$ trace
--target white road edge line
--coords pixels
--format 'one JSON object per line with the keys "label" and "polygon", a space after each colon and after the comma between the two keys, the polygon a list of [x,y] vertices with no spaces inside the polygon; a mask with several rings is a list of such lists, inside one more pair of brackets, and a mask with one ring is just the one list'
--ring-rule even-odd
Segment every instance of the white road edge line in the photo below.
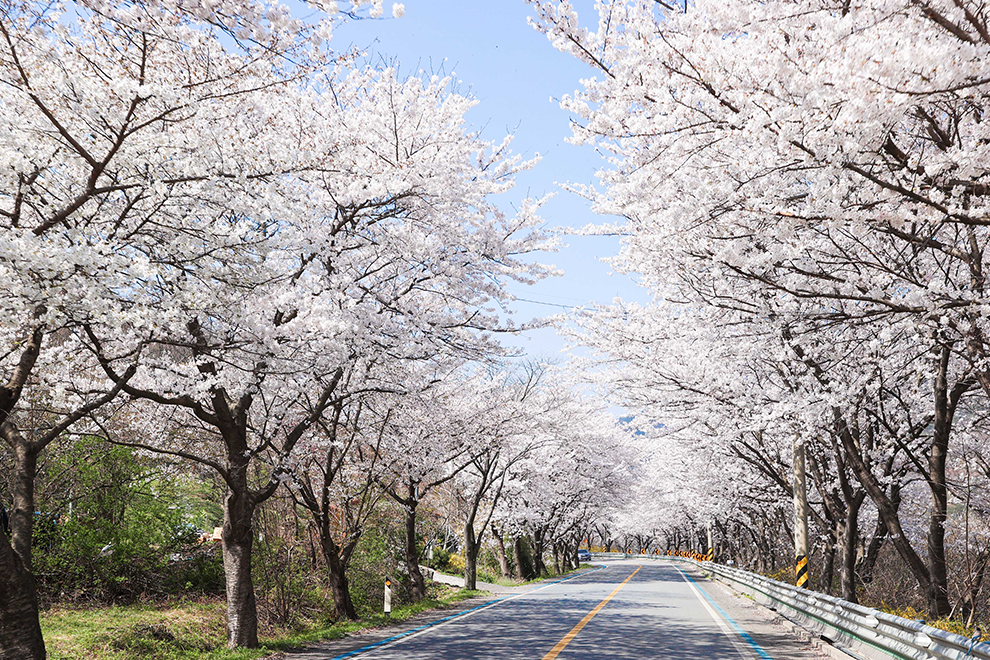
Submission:
{"label": "white road edge line", "polygon": [[680,567],[674,566],[681,576],[683,581],[687,584],[698,599],[717,624],[741,657],[759,660],[759,656],[740,640],[738,635],[731,629],[725,621],[711,606],[693,583],[686,575]]}
{"label": "white road edge line", "polygon": [[444,622],[436,624],[418,632],[405,636],[364,652],[356,655],[366,658],[374,658],[377,652],[387,649],[391,646],[400,642],[404,642],[439,629],[456,621],[460,621],[481,612],[522,596],[528,595],[547,588],[590,574],[596,571],[587,571],[577,575],[510,596],[499,599],[489,605],[473,610]]}

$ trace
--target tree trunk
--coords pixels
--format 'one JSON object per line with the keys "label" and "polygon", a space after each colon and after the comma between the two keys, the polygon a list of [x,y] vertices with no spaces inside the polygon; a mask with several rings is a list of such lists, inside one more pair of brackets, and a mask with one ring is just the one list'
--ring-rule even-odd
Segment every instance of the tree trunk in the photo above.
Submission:
{"label": "tree trunk", "polygon": [[259,647],[257,607],[251,571],[253,540],[252,520],[255,508],[247,492],[239,494],[230,492],[225,502],[225,517],[222,537],[228,619],[227,623],[228,639],[228,649],[243,647],[254,648]]}
{"label": "tree trunk", "polygon": [[12,535],[11,540],[12,549],[19,557],[24,570],[30,572],[32,568],[32,541],[35,513],[35,481],[37,473],[37,451],[17,433],[18,441],[15,447],[15,467],[13,489],[13,505],[10,522]]}
{"label": "tree trunk", "polygon": [[533,537],[533,560],[535,577],[540,577],[546,574],[547,570],[543,558],[544,549],[543,534],[542,530],[535,530]]}
{"label": "tree trunk", "polygon": [[[873,580],[875,567],[884,544],[888,531],[882,519],[878,519],[874,532],[868,545],[857,566],[857,576],[860,584],[870,584]],[[900,486],[892,482],[891,487],[890,501],[895,511],[899,509],[901,500],[900,495]]]}
{"label": "tree trunk", "polygon": [[476,540],[473,524],[470,521],[465,527],[465,574],[464,589],[475,590],[477,586],[477,558],[479,550],[479,545]]}
{"label": "tree trunk", "polygon": [[507,555],[502,531],[496,527],[492,527],[492,533],[498,551],[497,556],[499,563],[501,576],[507,578],[512,576]]}
{"label": "tree trunk", "polygon": [[20,559],[4,536],[0,533],[0,660],[45,660],[46,651],[39,622],[39,610],[34,578],[24,567]]}
{"label": "tree trunk", "polygon": [[944,524],[947,517],[947,494],[944,482],[938,487],[933,487],[933,501],[928,534],[928,555],[931,579],[929,598],[929,611],[936,618],[946,616],[952,610],[948,599],[947,570],[945,551],[945,533]]}
{"label": "tree trunk", "polygon": [[[876,506],[880,517],[887,531],[890,540],[917,582],[922,593],[929,595],[933,593],[930,573],[927,566],[908,541],[899,519],[898,508],[887,495],[882,485],[866,464],[859,452],[859,447],[846,426],[841,414],[836,409],[835,414],[837,430],[846,451],[848,462],[855,476]],[[932,618],[938,618],[938,612],[932,612]],[[933,602],[929,599],[930,607]]]}
{"label": "tree trunk", "polygon": [[817,580],[818,584],[818,590],[822,593],[831,594],[834,577],[834,573],[835,557],[837,552],[835,531],[830,532],[825,540],[825,547],[823,548],[821,573]]}
{"label": "tree trunk", "polygon": [[39,610],[35,579],[31,573],[32,553],[31,543],[33,531],[35,506],[34,491],[37,468],[37,452],[9,421],[4,430],[4,437],[13,440],[15,464],[13,484],[13,507],[10,514],[11,541],[0,531],[0,660],[32,660],[46,658],[46,652],[39,621]]}
{"label": "tree trunk", "polygon": [[343,561],[337,552],[327,553],[329,580],[336,614],[338,618],[345,618],[351,620],[357,620],[357,616],[349,590],[349,585],[346,573],[347,562]]}
{"label": "tree trunk", "polygon": [[950,397],[948,390],[947,377],[950,352],[948,347],[942,347],[939,369],[935,384],[935,417],[929,457],[929,484],[932,494],[932,507],[930,515],[928,538],[928,553],[930,576],[929,609],[934,618],[945,616],[952,610],[948,598],[947,571],[945,549],[945,523],[947,515],[946,463],[950,433],[955,406],[962,394],[957,386]]}
{"label": "tree trunk", "polygon": [[[0,387],[0,436],[13,451],[15,460],[15,472],[13,484],[13,508],[9,522],[13,536],[9,542],[4,532],[0,530],[0,660],[42,660],[47,657],[39,620],[39,610],[35,580],[31,572],[31,545],[34,516],[34,481],[39,448],[28,443],[10,417],[21,396],[22,390],[35,365],[44,335],[44,329],[40,326],[34,329],[30,338],[22,343],[18,367],[7,384]],[[36,308],[36,316],[40,317],[44,312],[43,305]]]}
{"label": "tree trunk", "polygon": [[419,501],[415,498],[415,485],[410,483],[410,491],[411,495],[404,504],[405,516],[405,562],[410,579],[411,597],[414,602],[418,602],[426,598],[426,588],[425,581],[419,566],[419,558],[416,539],[416,509]]}
{"label": "tree trunk", "polygon": [[329,515],[314,514],[320,539],[320,547],[327,566],[329,583],[334,604],[336,618],[358,619],[349,590],[349,584],[346,573],[351,556],[360,538],[360,533],[350,536],[343,547],[334,542],[330,526]]}
{"label": "tree trunk", "polygon": [[515,569],[516,578],[521,581],[524,581],[530,577],[526,573],[523,559],[524,555],[523,543],[524,543],[522,536],[516,536],[513,541],[514,545]]}
{"label": "tree trunk", "polygon": [[859,539],[858,521],[860,508],[866,494],[859,490],[859,495],[846,502],[846,514],[840,541],[841,546],[840,569],[840,597],[852,603],[858,602],[856,590],[856,549]]}

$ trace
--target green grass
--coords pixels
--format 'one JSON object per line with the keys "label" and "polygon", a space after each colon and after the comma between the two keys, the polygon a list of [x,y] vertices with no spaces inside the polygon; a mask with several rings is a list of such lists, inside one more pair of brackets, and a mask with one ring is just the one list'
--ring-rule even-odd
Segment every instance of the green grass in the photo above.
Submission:
{"label": "green grass", "polygon": [[179,602],[107,607],[54,607],[42,614],[42,627],[50,660],[144,660],[152,657],[158,660],[256,660],[277,652],[305,646],[322,640],[337,639],[360,629],[385,625],[407,619],[423,611],[436,608],[478,595],[484,592],[451,589],[414,605],[397,607],[388,618],[378,615],[355,622],[326,623],[301,630],[267,629],[261,639],[261,649],[226,650],[225,605],[222,601]]}

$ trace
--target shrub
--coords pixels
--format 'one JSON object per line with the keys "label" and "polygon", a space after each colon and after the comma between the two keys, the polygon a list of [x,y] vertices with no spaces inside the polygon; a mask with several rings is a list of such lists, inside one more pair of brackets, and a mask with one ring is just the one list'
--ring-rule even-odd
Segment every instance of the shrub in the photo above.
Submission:
{"label": "shrub", "polygon": [[463,575],[465,570],[465,562],[466,564],[465,556],[461,553],[454,553],[449,555],[447,563],[447,567],[450,571],[452,573],[459,575]]}
{"label": "shrub", "polygon": [[384,584],[386,577],[392,581],[392,605],[396,607],[411,602],[409,577],[406,572],[404,556],[404,521],[398,507],[383,505],[368,523],[356,549],[348,571],[352,600],[359,616],[376,615],[382,613]]}
{"label": "shrub", "polygon": [[278,627],[299,628],[328,621],[333,618],[333,605],[326,586],[326,572],[322,563],[317,561],[315,548],[307,548],[304,535],[305,525],[297,515],[293,501],[288,495],[274,496],[256,513],[255,526],[257,537],[252,557],[254,581],[260,616],[265,624]]}
{"label": "shrub", "polygon": [[168,464],[138,457],[132,449],[110,445],[93,437],[62,445],[50,453],[42,470],[34,535],[35,565],[41,597],[48,602],[56,598],[124,602],[143,596],[160,597],[192,589],[200,593],[223,593],[222,560],[217,550],[198,546],[198,531],[188,522],[176,484],[177,478]]}
{"label": "shrub", "polygon": [[449,564],[452,553],[444,548],[433,548],[433,558],[429,563],[431,567],[443,572],[450,571]]}

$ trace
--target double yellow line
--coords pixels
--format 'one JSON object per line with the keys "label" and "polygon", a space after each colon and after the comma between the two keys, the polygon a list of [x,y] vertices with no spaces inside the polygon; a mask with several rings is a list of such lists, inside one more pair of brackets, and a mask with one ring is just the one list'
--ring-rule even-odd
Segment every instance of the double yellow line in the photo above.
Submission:
{"label": "double yellow line", "polygon": [[543,656],[542,660],[554,660],[559,654],[573,639],[583,628],[632,578],[642,567],[640,566],[618,586],[600,603],[590,612],[562,639],[558,642],[550,652]]}

